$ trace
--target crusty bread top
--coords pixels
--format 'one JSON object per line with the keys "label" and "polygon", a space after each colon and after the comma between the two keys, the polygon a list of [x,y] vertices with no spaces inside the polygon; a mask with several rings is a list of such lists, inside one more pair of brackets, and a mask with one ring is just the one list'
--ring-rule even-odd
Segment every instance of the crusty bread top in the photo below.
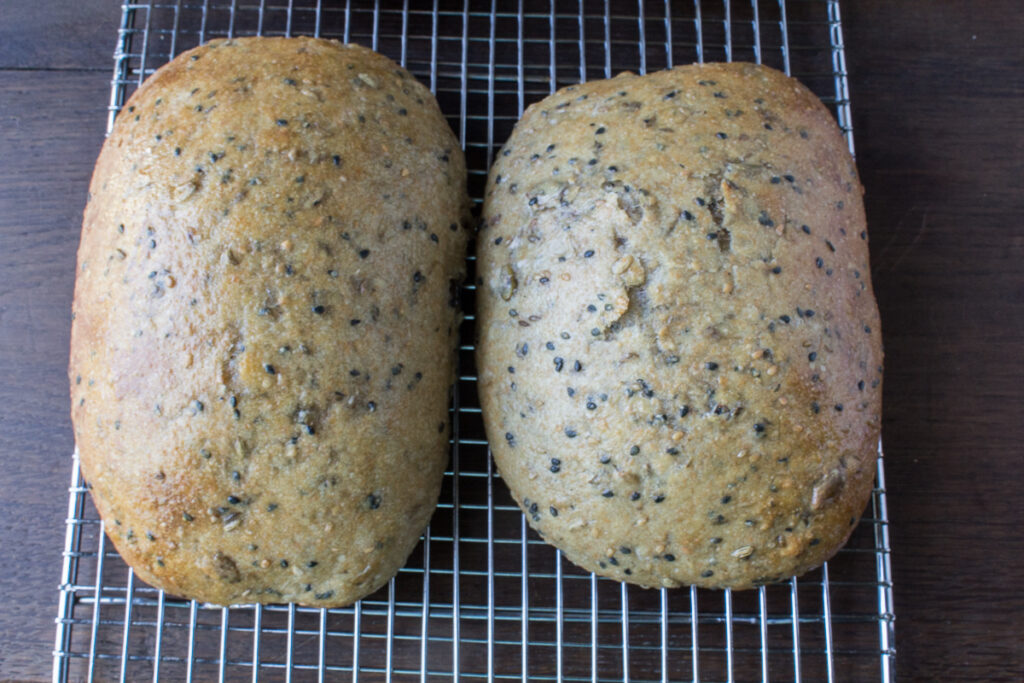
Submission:
{"label": "crusty bread top", "polygon": [[70,372],[75,433],[85,475],[117,549],[146,581],[177,594],[217,603],[294,601],[316,605],[347,604],[384,583],[402,565],[434,509],[447,456],[447,404],[457,320],[449,289],[463,274],[467,213],[464,156],[430,92],[397,64],[365,48],[312,38],[216,40],[181,55],[149,78],[126,104],[97,162],[84,219],[75,296]]}
{"label": "crusty bread top", "polygon": [[503,477],[539,532],[585,569],[646,586],[690,584],[743,588],[788,577],[817,566],[845,542],[866,502],[873,478],[881,399],[881,349],[878,315],[871,287],[861,185],[841,135],[823,104],[801,84],[774,70],[749,64],[706,64],[639,76],[631,74],[563,89],[528,109],[491,170],[479,244],[479,355],[481,391],[490,442]]}

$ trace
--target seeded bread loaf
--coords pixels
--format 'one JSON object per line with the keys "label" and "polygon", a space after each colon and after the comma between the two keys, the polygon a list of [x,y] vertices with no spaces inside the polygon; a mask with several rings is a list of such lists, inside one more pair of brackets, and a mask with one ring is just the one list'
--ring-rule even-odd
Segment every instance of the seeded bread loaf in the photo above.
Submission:
{"label": "seeded bread loaf", "polygon": [[564,89],[528,109],[491,170],[479,243],[479,374],[485,423],[498,468],[534,528],[576,564],[600,574],[644,586],[752,587],[800,574],[824,562],[846,541],[870,494],[879,432],[882,360],[878,316],[870,282],[861,185],[843,139],[825,107],[801,84],[773,70],[749,64],[707,64],[640,76],[630,74]]}
{"label": "seeded bread loaf", "polygon": [[187,52],[156,72],[128,101],[99,157],[85,210],[75,295],[70,370],[74,431],[85,477],[112,541],[141,578],[172,593],[218,604],[294,601],[319,607],[348,604],[384,584],[405,561],[435,508],[448,451],[447,409],[458,317],[450,292],[463,274],[468,201],[463,153],[429,91],[390,60],[365,48],[312,38],[217,40]]}

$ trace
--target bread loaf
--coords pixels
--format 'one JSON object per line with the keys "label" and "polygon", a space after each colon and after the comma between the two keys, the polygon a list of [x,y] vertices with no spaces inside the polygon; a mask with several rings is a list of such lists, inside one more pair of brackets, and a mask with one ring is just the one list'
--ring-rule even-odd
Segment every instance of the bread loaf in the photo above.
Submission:
{"label": "bread loaf", "polygon": [[536,531],[586,570],[644,586],[752,587],[800,574],[824,562],[847,540],[870,495],[879,433],[882,359],[878,315],[871,287],[861,185],[843,139],[825,107],[804,86],[771,69],[748,64],[706,64],[641,76],[631,74],[563,89],[528,109],[490,171],[478,253],[480,390],[486,428],[499,470]]}
{"label": "bread loaf", "polygon": [[451,290],[463,275],[468,200],[463,156],[431,93],[398,65],[366,48],[313,39],[256,38],[214,41],[183,54],[156,72],[128,101],[99,157],[85,211],[75,294],[70,371],[75,436],[85,477],[114,545],[142,579],[174,594],[220,604],[293,601],[322,607],[348,604],[384,584],[402,566],[435,508],[448,451],[448,403],[458,319]]}

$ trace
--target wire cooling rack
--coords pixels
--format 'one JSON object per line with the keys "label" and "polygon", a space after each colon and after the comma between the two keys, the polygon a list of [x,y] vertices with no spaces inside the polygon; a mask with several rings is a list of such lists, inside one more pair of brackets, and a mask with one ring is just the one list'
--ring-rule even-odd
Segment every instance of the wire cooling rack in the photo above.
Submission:
{"label": "wire cooling rack", "polygon": [[[54,680],[451,681],[494,679],[589,681],[892,680],[894,659],[893,601],[884,471],[880,447],[872,502],[847,546],[827,565],[798,580],[753,591],[643,590],[581,572],[530,530],[492,465],[480,417],[473,354],[473,315],[462,326],[459,376],[453,403],[452,459],[436,514],[420,545],[391,584],[349,609],[313,609],[294,605],[219,607],[173,598],[138,581],[107,541],[74,457],[54,656]],[[110,125],[127,96],[142,80],[175,55],[212,37],[251,35],[316,35],[361,43],[396,59],[432,88],[466,150],[471,194],[479,205],[489,164],[524,108],[560,86],[630,70],[644,72],[696,61],[746,60],[766,63],[800,78],[831,107],[853,150],[839,2],[818,0],[684,1],[539,0],[330,3],[325,0],[176,1],[125,4],[117,37],[109,109]],[[473,310],[474,286],[462,290],[466,310]]]}

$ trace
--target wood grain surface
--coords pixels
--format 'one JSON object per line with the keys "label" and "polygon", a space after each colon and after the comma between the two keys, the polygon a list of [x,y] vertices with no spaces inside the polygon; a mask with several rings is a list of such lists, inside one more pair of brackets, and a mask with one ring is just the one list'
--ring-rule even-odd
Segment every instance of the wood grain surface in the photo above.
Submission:
{"label": "wood grain surface", "polygon": [[[916,2],[857,0],[843,5],[858,162],[867,194],[874,281],[882,313],[886,355],[884,428],[895,580],[897,669],[900,680],[1018,681],[1024,679],[1024,592],[1021,588],[1024,437],[1024,179],[1024,15],[1017,0]],[[0,3],[0,657],[0,680],[49,680],[72,443],[65,376],[70,308],[79,225],[88,179],[105,130],[111,53],[121,8],[105,0]]]}

